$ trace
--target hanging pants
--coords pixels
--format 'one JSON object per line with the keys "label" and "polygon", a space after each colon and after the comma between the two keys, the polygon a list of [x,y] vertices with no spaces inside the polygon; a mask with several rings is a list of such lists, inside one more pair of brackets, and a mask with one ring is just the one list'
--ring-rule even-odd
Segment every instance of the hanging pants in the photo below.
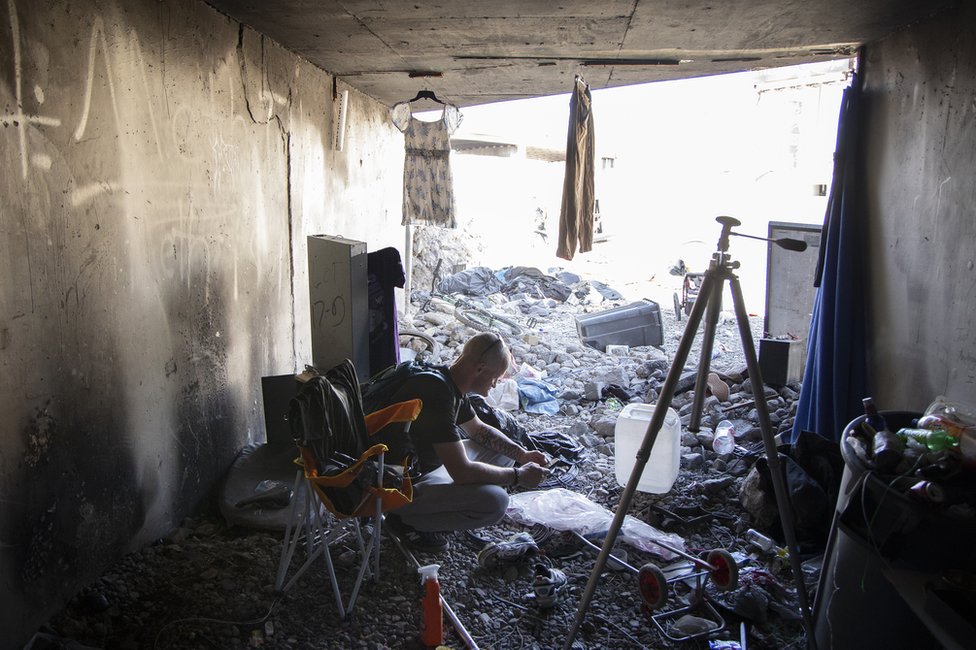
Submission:
{"label": "hanging pants", "polygon": [[594,180],[594,131],[589,88],[581,78],[577,76],[571,98],[566,157],[566,165],[557,244],[557,256],[570,261],[578,250],[585,253],[592,249],[595,199]]}

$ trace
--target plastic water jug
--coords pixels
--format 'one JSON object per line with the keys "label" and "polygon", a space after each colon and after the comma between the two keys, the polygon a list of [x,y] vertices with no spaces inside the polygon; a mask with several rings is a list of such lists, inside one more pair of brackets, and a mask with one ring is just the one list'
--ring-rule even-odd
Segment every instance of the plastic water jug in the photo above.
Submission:
{"label": "plastic water jug", "polygon": [[[681,428],[679,415],[669,407],[636,489],[642,492],[661,494],[666,493],[670,490],[678,474],[680,458],[680,436]],[[618,416],[615,427],[615,471],[617,482],[622,486],[626,486],[636,462],[636,456],[656,408],[653,404],[632,403],[625,406]]]}

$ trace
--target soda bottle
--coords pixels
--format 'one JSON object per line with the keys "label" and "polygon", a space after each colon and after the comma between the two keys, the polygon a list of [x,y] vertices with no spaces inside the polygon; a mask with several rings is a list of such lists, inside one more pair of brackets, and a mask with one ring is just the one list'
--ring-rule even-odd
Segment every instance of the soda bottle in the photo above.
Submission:
{"label": "soda bottle", "polygon": [[917,428],[905,427],[897,431],[897,435],[904,440],[914,440],[925,445],[928,450],[933,452],[937,452],[958,447],[959,443],[959,439],[940,428]]}
{"label": "soda bottle", "polygon": [[900,438],[888,429],[887,423],[883,416],[878,412],[872,397],[867,397],[862,400],[865,412],[865,419],[862,427],[871,435],[873,460],[879,469],[888,469],[894,467],[902,459],[903,449],[903,444]]}

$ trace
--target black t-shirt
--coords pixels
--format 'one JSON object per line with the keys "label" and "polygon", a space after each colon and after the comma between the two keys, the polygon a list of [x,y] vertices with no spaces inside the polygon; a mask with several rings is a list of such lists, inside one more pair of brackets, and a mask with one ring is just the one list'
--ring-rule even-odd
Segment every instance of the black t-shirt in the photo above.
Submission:
{"label": "black t-shirt", "polygon": [[419,398],[423,404],[420,414],[410,427],[410,436],[413,442],[420,472],[425,474],[441,466],[442,462],[434,449],[433,444],[459,441],[466,437],[459,425],[471,420],[475,414],[466,397],[461,394],[453,380],[446,366],[434,366],[431,372],[425,372],[409,378],[393,395],[390,403]]}

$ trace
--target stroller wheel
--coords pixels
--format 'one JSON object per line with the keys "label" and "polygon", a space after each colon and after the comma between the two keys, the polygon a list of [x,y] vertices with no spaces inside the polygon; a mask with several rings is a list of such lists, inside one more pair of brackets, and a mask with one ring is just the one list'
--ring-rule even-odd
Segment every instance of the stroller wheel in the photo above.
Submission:
{"label": "stroller wheel", "polygon": [[706,561],[710,565],[715,568],[710,572],[710,577],[717,590],[724,592],[733,590],[737,587],[738,581],[738,569],[735,561],[731,554],[722,549],[715,549],[708,553]]}
{"label": "stroller wheel", "polygon": [[638,585],[641,597],[645,606],[651,610],[663,607],[667,600],[668,596],[667,581],[663,572],[655,565],[651,563],[647,563],[640,568],[638,575]]}

